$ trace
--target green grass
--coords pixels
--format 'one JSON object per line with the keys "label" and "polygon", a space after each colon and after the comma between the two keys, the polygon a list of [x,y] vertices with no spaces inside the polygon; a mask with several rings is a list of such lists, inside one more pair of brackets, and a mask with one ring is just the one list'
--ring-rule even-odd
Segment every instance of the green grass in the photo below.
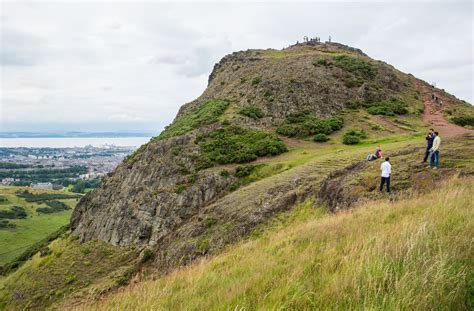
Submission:
{"label": "green grass", "polygon": [[66,236],[58,239],[51,243],[48,248],[34,256],[16,271],[0,279],[0,310],[43,309],[52,304],[57,308],[60,301],[71,296],[92,298],[119,285],[126,284],[134,268],[137,256],[136,252],[127,248],[118,248],[103,242],[93,241],[85,243],[79,243],[71,237]]}
{"label": "green grass", "polygon": [[149,309],[166,310],[173,309],[206,310],[238,309],[253,310],[293,309],[298,310],[329,309],[381,309],[386,310],[415,309],[471,309],[473,301],[469,293],[472,289],[474,264],[472,260],[473,248],[471,238],[474,233],[474,211],[471,204],[474,196],[474,178],[453,179],[438,190],[426,195],[392,203],[388,201],[366,204],[354,211],[335,215],[326,214],[322,208],[313,208],[311,202],[304,203],[293,212],[280,217],[281,221],[274,221],[272,225],[257,231],[253,238],[230,248],[223,254],[179,270],[156,281],[147,281],[113,295],[97,305],[85,308],[93,310],[117,309],[138,310]]}
{"label": "green grass", "polygon": [[[41,214],[36,211],[37,208],[47,208],[48,206],[42,202],[28,202],[23,198],[18,197],[16,193],[19,189],[25,189],[16,187],[0,187],[0,193],[3,197],[7,198],[9,203],[0,205],[0,210],[8,210],[13,206],[22,206],[26,211],[28,216],[24,219],[9,219],[8,221],[17,227],[10,229],[0,229],[0,266],[4,265],[17,257],[30,246],[41,240],[61,227],[69,223],[70,216],[73,208],[77,202],[76,199],[63,199],[58,201],[70,206],[70,210],[49,214]],[[59,191],[42,191],[29,189],[29,191],[35,194],[48,194],[51,198],[64,193]]]}
{"label": "green grass", "polygon": [[156,139],[163,139],[184,134],[205,125],[208,125],[217,122],[219,117],[223,114],[229,105],[229,102],[225,100],[216,99],[214,100],[210,100],[198,107],[192,111],[182,116],[175,120],[172,124],[168,125],[165,129]]}

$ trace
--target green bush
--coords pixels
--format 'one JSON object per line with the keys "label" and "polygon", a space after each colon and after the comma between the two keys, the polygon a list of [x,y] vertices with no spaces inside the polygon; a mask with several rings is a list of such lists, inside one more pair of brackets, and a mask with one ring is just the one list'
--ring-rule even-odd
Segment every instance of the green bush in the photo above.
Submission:
{"label": "green bush", "polygon": [[345,54],[340,55],[333,56],[333,64],[338,67],[344,70],[352,73],[366,79],[371,79],[375,77],[376,71],[373,65],[369,62],[360,58]]}
{"label": "green bush", "polygon": [[25,209],[23,207],[19,206],[14,206],[7,210],[0,210],[0,219],[23,219],[27,218],[27,214]]}
{"label": "green bush", "polygon": [[16,225],[12,223],[11,224],[8,220],[0,219],[0,229],[12,229],[16,228]]}
{"label": "green bush", "polygon": [[204,155],[198,161],[198,165],[199,169],[212,166],[216,164],[239,163],[251,162],[261,156],[267,156],[280,154],[287,151],[286,145],[277,137],[269,133],[260,130],[246,129],[236,126],[228,126],[213,131],[196,139]]}
{"label": "green bush", "polygon": [[245,165],[241,166],[238,166],[234,174],[235,177],[240,178],[248,176],[252,173],[255,168],[255,166],[253,165]]}
{"label": "green bush", "polygon": [[356,100],[349,100],[345,103],[345,107],[351,109],[359,109],[362,105],[362,103],[360,101]]}
{"label": "green bush", "polygon": [[216,99],[207,101],[207,102],[175,120],[172,124],[168,125],[163,132],[161,132],[157,139],[163,139],[184,134],[205,125],[209,125],[218,121],[218,117],[222,115],[229,106],[229,102],[225,100]]}
{"label": "green bush", "polygon": [[24,191],[16,191],[15,194],[20,197],[24,199],[28,202],[43,202],[51,200],[66,199],[70,199],[81,198],[81,195],[74,195],[63,193],[41,193],[37,194],[31,193],[27,190],[22,190]]}
{"label": "green bush", "polygon": [[350,78],[344,81],[345,86],[349,88],[358,87],[362,86],[362,85],[365,81],[366,80],[357,77],[355,78]]}
{"label": "green bush", "polygon": [[258,85],[262,80],[260,76],[256,76],[258,77],[254,77],[251,82],[251,85],[254,86]]}
{"label": "green bush", "polygon": [[470,116],[461,116],[459,117],[454,117],[451,119],[453,123],[454,123],[460,126],[474,126],[474,117]]}
{"label": "green bush", "polygon": [[329,124],[333,131],[336,131],[342,129],[344,122],[342,118],[334,117],[336,118],[330,118],[328,121]]}
{"label": "green bush", "polygon": [[347,145],[350,145],[357,144],[361,141],[359,137],[351,135],[344,135],[343,139],[343,143]]}
{"label": "green bush", "polygon": [[290,137],[298,136],[299,137],[307,137],[311,135],[320,134],[320,133],[328,135],[337,130],[341,129],[343,126],[343,119],[339,118],[321,119],[315,117],[307,113],[301,112],[293,113],[288,116],[283,124],[279,126],[276,130],[278,134]]}
{"label": "green bush", "polygon": [[356,130],[350,129],[344,134],[343,139],[343,143],[349,145],[357,144],[361,142],[361,140],[367,138],[367,133],[363,130]]}
{"label": "green bush", "polygon": [[322,133],[320,133],[315,136],[313,140],[316,142],[325,142],[329,140],[329,137],[326,137],[328,136]]}
{"label": "green bush", "polygon": [[240,109],[239,114],[249,117],[253,119],[259,119],[263,117],[264,115],[260,108],[253,106],[247,106]]}
{"label": "green bush", "polygon": [[373,103],[367,104],[368,108],[367,110],[370,114],[375,115],[384,115],[388,116],[401,115],[408,113],[407,105],[399,100],[392,98],[394,99]]}
{"label": "green bush", "polygon": [[48,206],[49,207],[44,207],[38,208],[35,210],[39,213],[48,214],[69,210],[70,208],[69,206],[62,202],[53,200],[54,201],[49,201],[45,202]]}
{"label": "green bush", "polygon": [[325,59],[319,59],[315,61],[312,64],[315,66],[327,66],[331,64]]}
{"label": "green bush", "polygon": [[395,116],[395,114],[392,110],[385,106],[375,106],[367,108],[367,112],[368,112],[373,115],[380,115],[391,116]]}
{"label": "green bush", "polygon": [[141,262],[143,263],[148,261],[153,258],[154,254],[152,250],[148,249],[145,249],[142,256]]}

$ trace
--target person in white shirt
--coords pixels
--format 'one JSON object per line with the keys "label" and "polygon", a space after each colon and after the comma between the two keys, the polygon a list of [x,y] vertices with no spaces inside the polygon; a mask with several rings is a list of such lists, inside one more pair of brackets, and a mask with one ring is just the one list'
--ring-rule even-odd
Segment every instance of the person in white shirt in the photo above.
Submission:
{"label": "person in white shirt", "polygon": [[389,157],[386,157],[384,162],[381,165],[381,176],[380,193],[381,191],[382,193],[384,184],[386,183],[387,187],[387,192],[390,193],[390,181],[391,169],[391,165],[389,161],[390,160]]}
{"label": "person in white shirt", "polygon": [[430,168],[437,169],[439,166],[439,159],[440,147],[441,139],[438,132],[435,132],[435,136],[436,135],[433,141],[433,144],[430,150]]}

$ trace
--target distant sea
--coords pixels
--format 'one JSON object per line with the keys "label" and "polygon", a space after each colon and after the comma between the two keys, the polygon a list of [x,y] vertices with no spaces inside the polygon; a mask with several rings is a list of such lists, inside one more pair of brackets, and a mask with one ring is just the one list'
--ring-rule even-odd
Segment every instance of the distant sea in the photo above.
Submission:
{"label": "distant sea", "polygon": [[0,147],[7,147],[11,148],[18,147],[33,147],[37,148],[42,147],[60,148],[77,147],[83,147],[89,145],[96,147],[101,147],[109,145],[132,147],[136,148],[149,141],[151,137],[113,137],[109,138],[103,137],[61,137],[59,138],[0,138]]}

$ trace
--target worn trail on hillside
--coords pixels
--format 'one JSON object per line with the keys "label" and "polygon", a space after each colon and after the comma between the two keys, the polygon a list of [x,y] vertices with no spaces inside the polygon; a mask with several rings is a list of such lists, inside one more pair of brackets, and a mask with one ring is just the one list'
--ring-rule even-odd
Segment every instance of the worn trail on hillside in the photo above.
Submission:
{"label": "worn trail on hillside", "polygon": [[[438,92],[436,89],[425,85],[425,83],[419,82],[415,82],[416,86],[422,93],[422,99],[424,104],[424,108],[423,121],[432,125],[433,125],[434,129],[440,133],[441,137],[450,137],[463,134],[470,133],[474,132],[474,131],[465,128],[448,122],[444,117],[443,114],[447,107],[449,107],[451,100],[443,95],[442,92]],[[436,96],[441,99],[442,104],[431,101],[432,95]]]}

